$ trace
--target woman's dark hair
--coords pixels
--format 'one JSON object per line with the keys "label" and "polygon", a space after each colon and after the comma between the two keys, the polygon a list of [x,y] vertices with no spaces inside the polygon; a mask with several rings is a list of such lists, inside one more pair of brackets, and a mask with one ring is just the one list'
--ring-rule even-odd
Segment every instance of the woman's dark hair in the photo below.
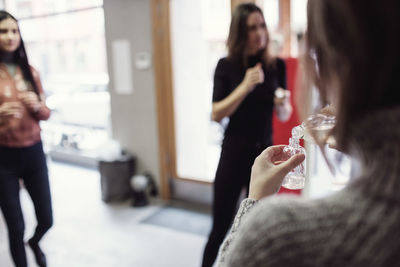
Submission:
{"label": "woman's dark hair", "polygon": [[[24,79],[30,83],[34,92],[35,92],[39,95],[38,89],[33,77],[32,73],[26,53],[25,47],[24,44],[22,37],[21,36],[20,45],[17,49],[13,54],[13,61],[21,68],[23,75]],[[0,22],[6,19],[10,18],[14,20],[14,21],[18,23],[17,19],[9,13],[7,11],[1,10],[0,11]],[[0,51],[0,61],[2,61],[2,51]]]}
{"label": "woman's dark hair", "polygon": [[[254,4],[250,3],[245,3],[237,6],[234,11],[232,15],[227,43],[228,51],[228,58],[241,63],[242,65],[247,67],[247,55],[245,54],[248,35],[247,21],[250,14],[257,12],[264,18],[262,10]],[[266,46],[262,53],[262,56],[265,63],[268,66],[272,65],[275,61],[271,56],[269,52],[269,35],[268,30],[266,27],[267,37]]]}
{"label": "woman's dark hair", "polygon": [[400,0],[383,0],[379,1],[365,0],[308,0],[308,27],[306,38],[308,52],[305,57],[306,74],[311,76],[312,83],[319,89],[322,105],[328,102],[327,96],[334,85],[338,87],[337,124],[333,132],[340,150],[349,152],[350,144],[356,141],[352,135],[355,123],[375,110],[388,108],[400,105],[399,85],[400,81]]}

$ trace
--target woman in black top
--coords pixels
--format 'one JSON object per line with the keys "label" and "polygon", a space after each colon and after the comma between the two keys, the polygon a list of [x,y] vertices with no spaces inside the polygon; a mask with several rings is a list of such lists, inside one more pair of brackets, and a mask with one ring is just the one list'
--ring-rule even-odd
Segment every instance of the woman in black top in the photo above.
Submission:
{"label": "woman in black top", "polygon": [[272,145],[272,116],[274,108],[278,117],[281,121],[289,120],[292,110],[289,100],[289,93],[286,89],[286,70],[284,61],[280,59],[271,57],[268,49],[269,37],[262,11],[256,5],[248,3],[239,5],[233,14],[227,43],[228,51],[228,57],[220,59],[215,70],[212,113],[212,119],[219,122],[225,117],[229,117],[229,122],[225,131],[220,159],[216,174],[214,185],[213,226],[204,252],[202,266],[212,266],[216,258],[220,246],[229,228],[235,213],[240,192],[244,187],[248,190],[251,168],[255,158],[267,147]]}

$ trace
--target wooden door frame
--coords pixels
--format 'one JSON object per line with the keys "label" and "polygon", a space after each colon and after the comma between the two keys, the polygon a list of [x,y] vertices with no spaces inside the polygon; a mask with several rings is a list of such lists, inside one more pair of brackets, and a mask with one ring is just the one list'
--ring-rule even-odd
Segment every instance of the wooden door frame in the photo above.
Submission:
{"label": "wooden door frame", "polygon": [[289,57],[291,53],[291,0],[279,0],[279,30],[283,35],[283,47],[281,56],[284,57]]}
{"label": "wooden door frame", "polygon": [[152,31],[153,43],[153,58],[155,81],[157,107],[158,125],[159,158],[160,174],[161,198],[166,200],[171,198],[171,194],[169,184],[169,179],[177,177],[176,168],[175,133],[174,107],[173,94],[173,78],[171,54],[170,29],[170,15],[169,0],[151,0]]}

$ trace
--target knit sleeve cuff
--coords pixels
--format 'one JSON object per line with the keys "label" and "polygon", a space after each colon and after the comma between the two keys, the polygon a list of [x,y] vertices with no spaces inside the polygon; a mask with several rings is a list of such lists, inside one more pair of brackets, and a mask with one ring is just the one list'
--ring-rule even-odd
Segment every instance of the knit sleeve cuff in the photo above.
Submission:
{"label": "knit sleeve cuff", "polygon": [[236,232],[242,220],[248,212],[258,201],[256,200],[247,198],[242,201],[239,209],[237,213],[229,235],[227,236],[220,249],[218,258],[218,262],[217,266],[219,267],[223,267],[228,266],[226,261],[227,255],[231,246],[231,244],[234,240],[236,236]]}
{"label": "knit sleeve cuff", "polygon": [[258,201],[258,200],[247,198],[242,201],[239,209],[236,215],[235,220],[232,227],[232,232],[236,232],[236,231],[239,226],[242,219],[248,212]]}

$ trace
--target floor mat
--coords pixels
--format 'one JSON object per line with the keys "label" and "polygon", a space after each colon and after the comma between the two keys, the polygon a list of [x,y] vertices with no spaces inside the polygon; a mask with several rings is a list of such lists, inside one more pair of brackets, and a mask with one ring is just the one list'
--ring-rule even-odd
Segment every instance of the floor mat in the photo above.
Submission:
{"label": "floor mat", "polygon": [[211,226],[211,216],[208,214],[193,211],[174,207],[166,206],[147,218],[142,221],[142,223],[155,225],[172,229],[180,231],[187,232],[204,236],[208,236]]}

